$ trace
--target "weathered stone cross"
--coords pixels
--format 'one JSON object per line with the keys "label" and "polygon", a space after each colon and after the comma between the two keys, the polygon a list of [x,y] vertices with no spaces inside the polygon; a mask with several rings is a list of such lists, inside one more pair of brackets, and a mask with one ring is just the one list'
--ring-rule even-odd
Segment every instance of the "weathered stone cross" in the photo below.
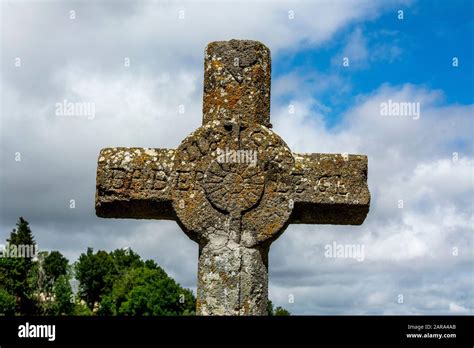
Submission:
{"label": "weathered stone cross", "polygon": [[203,315],[265,315],[268,295],[268,256],[270,244],[281,235],[289,223],[361,225],[369,210],[370,196],[367,185],[367,157],[359,155],[319,154],[295,154],[271,128],[270,119],[270,88],[271,66],[269,49],[258,41],[231,41],[209,43],[205,52],[204,75],[203,125],[183,140],[178,149],[110,148],[102,149],[99,156],[97,174],[96,209],[97,216],[111,218],[161,219],[176,220],[184,232],[199,245],[197,313]]}

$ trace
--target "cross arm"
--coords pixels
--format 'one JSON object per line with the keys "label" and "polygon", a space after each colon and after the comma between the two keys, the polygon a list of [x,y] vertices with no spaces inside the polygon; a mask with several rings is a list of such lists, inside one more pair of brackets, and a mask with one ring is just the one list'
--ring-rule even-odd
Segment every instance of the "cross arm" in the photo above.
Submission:
{"label": "cross arm", "polygon": [[317,224],[339,224],[358,225],[362,224],[369,210],[370,196],[367,184],[367,157],[362,155],[318,154],[294,154],[295,164],[292,174],[295,185],[295,191],[294,207],[290,222],[294,223]]}
{"label": "cross arm", "polygon": [[102,149],[99,155],[97,170],[96,189],[96,216],[107,218],[175,219],[175,214],[171,204],[171,176],[173,169],[174,150],[167,149],[128,148],[119,147]]}

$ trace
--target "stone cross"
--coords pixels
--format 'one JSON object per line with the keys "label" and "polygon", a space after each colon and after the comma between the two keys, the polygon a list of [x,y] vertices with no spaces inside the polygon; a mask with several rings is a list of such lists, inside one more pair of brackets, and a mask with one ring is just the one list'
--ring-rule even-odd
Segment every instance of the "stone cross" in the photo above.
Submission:
{"label": "stone cross", "polygon": [[270,128],[270,91],[271,65],[269,49],[258,41],[232,40],[211,43],[206,47],[204,68],[203,121],[201,126],[182,141],[177,149],[129,148],[118,147],[102,149],[98,160],[96,194],[96,212],[99,217],[114,218],[159,219],[175,220],[186,234],[199,245],[197,300],[197,315],[265,315],[267,310],[268,284],[268,254],[271,243],[279,237],[290,223],[361,225],[369,210],[370,196],[367,184],[367,157],[361,155],[327,154],[293,154],[286,143]]}

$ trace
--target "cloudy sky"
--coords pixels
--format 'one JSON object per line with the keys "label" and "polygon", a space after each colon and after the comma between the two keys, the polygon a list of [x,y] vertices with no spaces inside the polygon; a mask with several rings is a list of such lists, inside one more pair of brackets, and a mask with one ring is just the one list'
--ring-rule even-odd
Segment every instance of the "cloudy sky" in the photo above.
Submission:
{"label": "cloudy sky", "polygon": [[[174,147],[201,123],[204,46],[210,41],[234,39],[258,39],[272,50],[272,124],[294,152],[360,153],[369,156],[369,186],[372,196],[370,212],[363,226],[293,225],[273,244],[270,253],[270,299],[295,314],[474,314],[473,172],[474,96],[473,47],[473,5],[468,1],[269,1],[253,2],[241,0],[184,2],[130,1],[5,1],[1,2],[0,243],[4,243],[20,215],[28,220],[41,250],[59,250],[73,262],[89,246],[97,250],[130,247],[145,258],[152,258],[184,286],[195,289],[198,248],[173,222],[97,218],[94,211],[95,172],[99,149],[113,146]],[[56,115],[56,104],[65,101],[95,105],[94,117]],[[363,259],[326,257],[326,246],[335,244],[363,246]],[[419,104],[421,113],[402,116],[382,115],[381,104],[389,102]]]}

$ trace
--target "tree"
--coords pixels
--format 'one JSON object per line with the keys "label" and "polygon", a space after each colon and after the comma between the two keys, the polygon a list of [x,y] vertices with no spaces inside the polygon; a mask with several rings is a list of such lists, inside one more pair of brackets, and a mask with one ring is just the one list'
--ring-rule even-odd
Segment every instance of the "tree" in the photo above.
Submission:
{"label": "tree", "polygon": [[279,306],[274,310],[274,316],[289,316],[291,315],[289,311]]}
{"label": "tree", "polygon": [[123,276],[130,269],[145,266],[139,255],[134,252],[130,249],[118,249],[110,253],[103,251],[98,251],[95,255],[92,248],[88,248],[87,253],[80,255],[79,261],[75,264],[76,278],[80,283],[79,290],[79,295],[81,299],[85,300],[91,310],[93,310],[95,305],[102,301],[103,296],[110,293],[115,280]]}
{"label": "tree", "polygon": [[5,289],[0,289],[0,315],[2,315],[11,316],[15,314],[15,308],[16,304],[15,297],[7,292]]}
{"label": "tree", "polygon": [[110,253],[111,256],[114,262],[117,275],[124,274],[128,269],[140,267],[144,265],[144,263],[139,255],[132,250],[128,248],[126,249],[118,249]]}
{"label": "tree", "polygon": [[43,265],[44,270],[46,278],[46,283],[52,286],[61,275],[66,275],[68,267],[68,260],[58,251],[52,251],[45,257]]}
{"label": "tree", "polygon": [[54,284],[53,292],[54,296],[54,301],[52,313],[54,315],[70,315],[74,312],[73,294],[69,280],[69,276],[65,275],[60,275],[56,280]]}
{"label": "tree", "polygon": [[111,294],[102,300],[100,314],[125,315],[187,315],[194,314],[196,300],[191,291],[183,288],[165,273],[160,267],[150,268],[144,266],[142,267],[130,269],[123,277],[118,279],[114,284]]}
{"label": "tree", "polygon": [[[31,280],[33,265],[32,255],[15,255],[13,256],[0,258],[0,287],[15,297],[16,305],[16,312],[26,315],[31,314],[35,314],[37,309],[37,304],[33,293],[32,278]],[[23,217],[20,217],[15,229],[11,232],[10,237],[7,241],[7,247],[12,248],[26,247],[32,250],[36,250],[36,243],[28,223]]]}
{"label": "tree", "polygon": [[78,298],[76,298],[74,304],[74,310],[72,314],[72,315],[79,316],[92,316],[93,314],[93,312],[92,312],[84,301]]}
{"label": "tree", "polygon": [[100,302],[103,296],[111,290],[113,283],[114,276],[116,273],[113,258],[105,251],[100,250],[94,254],[92,248],[89,247],[86,254],[81,254],[78,261],[75,266],[75,277],[80,282],[78,296],[85,301],[91,310],[94,310],[94,306]]}
{"label": "tree", "polygon": [[273,304],[271,300],[268,300],[267,305],[267,315],[269,316],[273,316]]}
{"label": "tree", "polygon": [[270,316],[289,316],[291,315],[290,312],[282,307],[279,306],[274,309],[273,304],[271,300],[268,300],[267,307],[267,315]]}
{"label": "tree", "polygon": [[60,252],[56,251],[48,252],[44,251],[38,253],[36,260],[32,268],[32,282],[34,286],[34,293],[37,299],[39,313],[45,315],[58,315],[56,308],[55,310],[56,300],[55,287],[58,279],[62,276],[67,276],[67,280],[71,278],[68,274],[68,261]]}
{"label": "tree", "polygon": [[28,223],[22,216],[17,223],[17,228],[11,232],[10,237],[7,241],[9,244],[16,245],[36,245],[36,243]]}
{"label": "tree", "polygon": [[26,275],[23,275],[24,271],[23,269],[18,267],[18,264],[15,259],[11,258],[1,257],[0,260],[0,288],[6,291],[11,294],[16,294],[20,289],[23,283],[21,279],[26,278]]}

